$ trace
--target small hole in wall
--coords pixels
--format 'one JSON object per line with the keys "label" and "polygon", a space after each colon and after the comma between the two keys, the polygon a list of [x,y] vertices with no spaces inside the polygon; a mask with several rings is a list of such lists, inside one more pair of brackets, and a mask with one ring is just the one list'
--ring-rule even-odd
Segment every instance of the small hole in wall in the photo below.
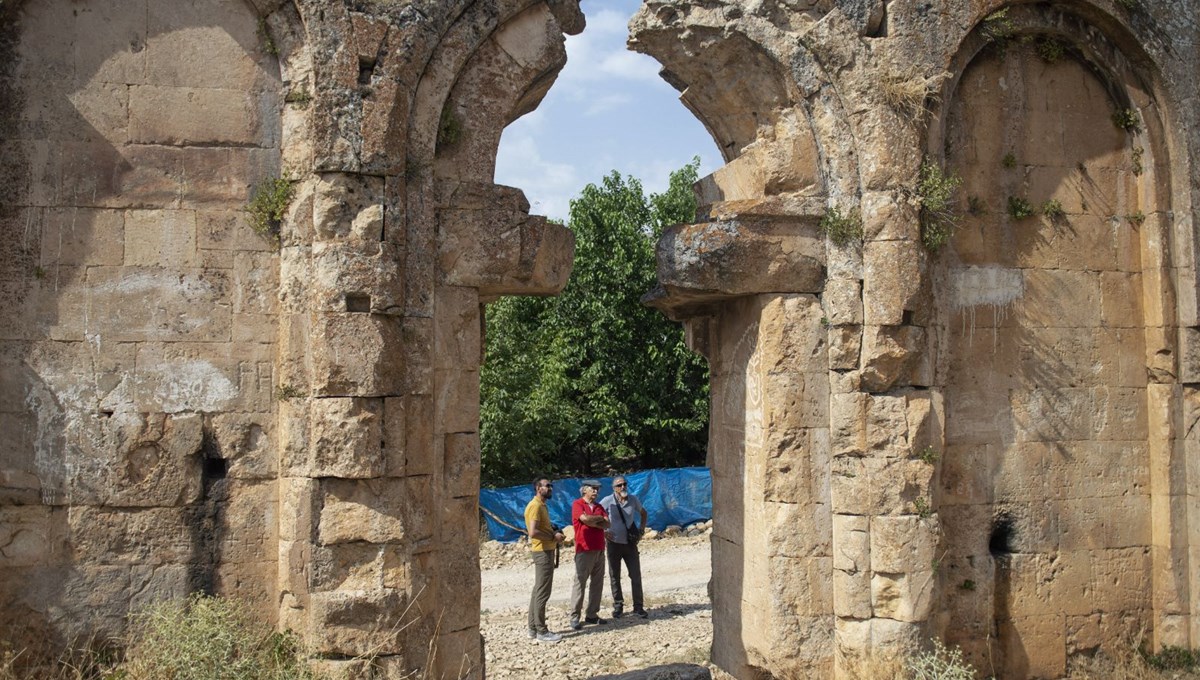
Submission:
{"label": "small hole in wall", "polygon": [[228,470],[228,461],[221,458],[213,458],[205,457],[203,460],[202,475],[205,480],[218,480],[223,479],[227,476]]}
{"label": "small hole in wall", "polygon": [[376,61],[374,60],[360,58],[359,63],[358,85],[366,85],[370,84],[376,65]]}
{"label": "small hole in wall", "polygon": [[1014,552],[1013,543],[1016,531],[1012,518],[1008,515],[1002,513],[993,520],[992,530],[989,540],[989,552],[994,556],[1001,556],[1008,555]]}
{"label": "small hole in wall", "polygon": [[913,325],[914,313],[912,310],[903,310],[902,316],[901,325],[908,326]]}
{"label": "small hole in wall", "polygon": [[369,313],[371,309],[371,299],[369,295],[358,293],[349,293],[345,294],[346,311],[354,313]]}
{"label": "small hole in wall", "polygon": [[115,412],[111,410],[101,410],[97,412],[100,417],[105,418],[111,418]]}

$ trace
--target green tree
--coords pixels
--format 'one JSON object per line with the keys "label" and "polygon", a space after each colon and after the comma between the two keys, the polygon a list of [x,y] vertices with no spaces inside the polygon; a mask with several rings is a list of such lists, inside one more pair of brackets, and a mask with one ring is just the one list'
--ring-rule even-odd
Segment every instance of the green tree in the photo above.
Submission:
{"label": "green tree", "polygon": [[589,184],[571,204],[569,225],[576,237],[575,263],[570,281],[560,296],[549,298],[505,298],[489,305],[486,314],[487,350],[481,378],[481,434],[484,483],[498,485],[523,482],[533,474],[569,475],[703,463],[707,438],[708,378],[704,361],[685,347],[682,328],[641,303],[641,297],[656,285],[654,247],[665,227],[694,220],[696,206],[692,189],[698,170],[698,160],[671,174],[668,191],[646,197],[639,180],[612,172],[597,185]]}

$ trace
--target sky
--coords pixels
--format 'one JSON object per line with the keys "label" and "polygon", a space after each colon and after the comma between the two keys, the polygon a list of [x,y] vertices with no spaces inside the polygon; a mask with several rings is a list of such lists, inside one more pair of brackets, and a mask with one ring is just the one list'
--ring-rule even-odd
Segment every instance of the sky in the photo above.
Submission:
{"label": "sky", "polygon": [[678,92],[658,76],[660,65],[653,58],[626,50],[627,26],[642,0],[584,0],[581,4],[588,23],[581,35],[567,37],[568,62],[539,108],[506,127],[498,150],[495,183],[522,188],[531,204],[531,213],[567,220],[570,201],[589,183],[597,183],[613,170],[640,180],[648,194],[666,190],[670,173],[686,165],[695,155],[701,158],[699,174],[702,178],[723,164],[714,142],[697,119],[679,101]]}

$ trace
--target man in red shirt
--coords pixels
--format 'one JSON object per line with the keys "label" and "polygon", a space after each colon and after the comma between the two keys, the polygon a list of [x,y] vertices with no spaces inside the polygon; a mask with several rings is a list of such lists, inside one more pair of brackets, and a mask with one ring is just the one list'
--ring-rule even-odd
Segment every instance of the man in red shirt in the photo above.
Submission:
{"label": "man in red shirt", "polygon": [[588,479],[582,482],[581,497],[574,502],[572,508],[572,520],[575,532],[575,576],[572,588],[572,609],[570,625],[574,631],[582,628],[580,617],[583,603],[584,588],[588,587],[588,605],[583,622],[594,624],[606,624],[599,616],[605,570],[605,531],[610,525],[607,513],[603,507],[596,502],[600,486],[599,481]]}

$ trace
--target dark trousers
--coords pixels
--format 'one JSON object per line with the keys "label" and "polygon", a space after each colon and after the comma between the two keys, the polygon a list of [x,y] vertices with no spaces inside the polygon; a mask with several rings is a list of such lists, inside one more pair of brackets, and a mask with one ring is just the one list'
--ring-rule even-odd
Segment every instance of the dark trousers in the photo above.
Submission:
{"label": "dark trousers", "polygon": [[607,554],[610,582],[610,588],[615,609],[623,609],[623,597],[621,581],[621,563],[623,559],[628,570],[631,583],[633,604],[634,609],[642,609],[644,605],[639,552],[636,544],[623,544],[610,541],[607,545]]}
{"label": "dark trousers", "polygon": [[528,618],[528,628],[538,633],[543,633],[548,631],[545,612],[548,601],[551,595],[554,572],[554,551],[535,551],[531,553],[534,566],[535,580],[530,602]]}

